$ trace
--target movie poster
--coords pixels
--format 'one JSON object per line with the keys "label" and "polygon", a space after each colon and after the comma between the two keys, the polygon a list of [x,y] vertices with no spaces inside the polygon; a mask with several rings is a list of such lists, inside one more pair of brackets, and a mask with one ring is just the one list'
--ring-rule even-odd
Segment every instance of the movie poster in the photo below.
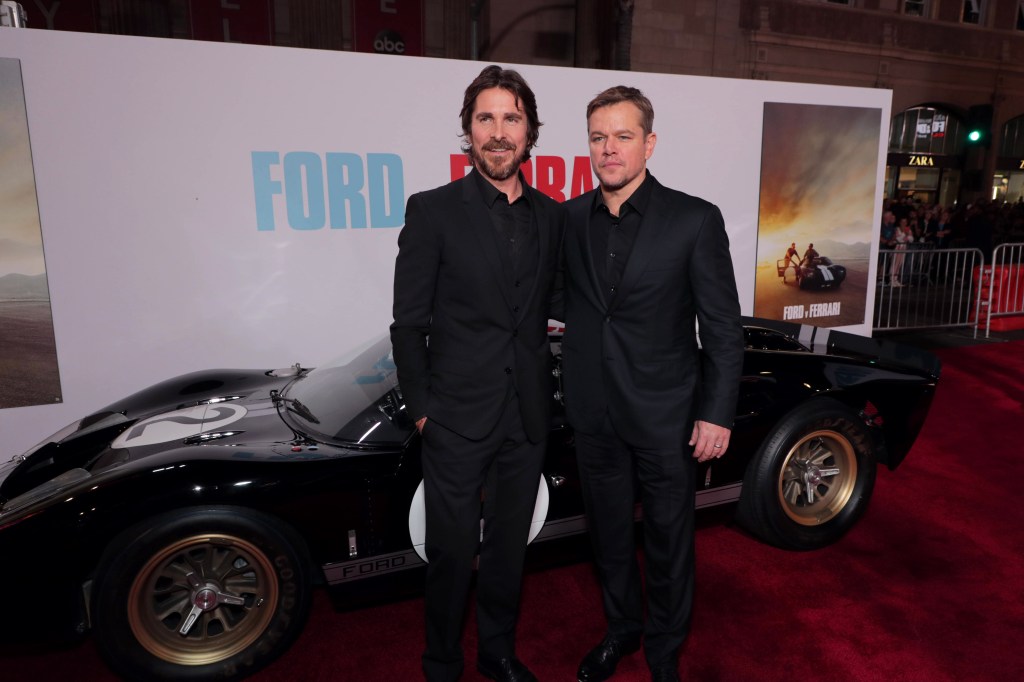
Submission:
{"label": "movie poster", "polygon": [[764,113],[754,312],[756,317],[830,327],[860,324],[865,321],[871,241],[875,232],[873,227],[881,112],[876,108],[775,103],[764,103]]}
{"label": "movie poster", "polygon": [[20,62],[16,59],[0,58],[0,409],[60,402],[62,397],[44,256]]}

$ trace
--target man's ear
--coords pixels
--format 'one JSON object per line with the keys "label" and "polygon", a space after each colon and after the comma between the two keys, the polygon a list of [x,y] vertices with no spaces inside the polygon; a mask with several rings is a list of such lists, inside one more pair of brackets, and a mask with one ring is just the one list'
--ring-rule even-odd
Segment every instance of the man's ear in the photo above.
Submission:
{"label": "man's ear", "polygon": [[645,159],[649,159],[652,155],[656,144],[657,138],[656,133],[652,132],[646,137],[645,143]]}

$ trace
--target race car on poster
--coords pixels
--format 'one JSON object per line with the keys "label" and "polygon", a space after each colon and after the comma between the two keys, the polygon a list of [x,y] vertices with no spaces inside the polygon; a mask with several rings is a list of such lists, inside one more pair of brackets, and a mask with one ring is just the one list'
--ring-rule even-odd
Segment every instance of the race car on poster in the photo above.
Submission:
{"label": "race car on poster", "polygon": [[839,288],[846,277],[847,272],[845,267],[834,263],[830,258],[822,256],[815,256],[801,262],[797,265],[792,265],[784,259],[777,260],[777,270],[784,283],[789,283],[790,275],[802,290],[814,289],[821,290]]}
{"label": "race car on poster", "polygon": [[[253,673],[283,652],[303,628],[314,587],[324,585],[340,608],[420,587],[424,565],[420,443],[400,393],[388,340],[382,339],[334,363],[313,369],[203,371],[164,381],[83,418],[0,467],[0,573],[6,638],[44,632],[92,633],[103,657],[120,676],[135,680],[236,679]],[[859,519],[870,499],[878,464],[894,469],[904,458],[922,427],[938,380],[939,360],[925,352],[815,327],[747,319],[743,378],[730,450],[723,459],[697,466],[697,507],[735,503],[738,520],[754,537],[780,547],[806,551],[834,542]],[[533,557],[551,548],[571,546],[585,526],[571,430],[554,391],[555,410],[531,536]],[[551,336],[553,376],[559,376],[560,339]]]}

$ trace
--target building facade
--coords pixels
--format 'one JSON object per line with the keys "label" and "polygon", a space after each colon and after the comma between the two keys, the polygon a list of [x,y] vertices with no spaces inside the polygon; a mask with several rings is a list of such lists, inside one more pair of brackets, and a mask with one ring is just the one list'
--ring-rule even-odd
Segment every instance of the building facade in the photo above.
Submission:
{"label": "building facade", "polygon": [[220,0],[86,0],[76,3],[35,0],[23,3],[31,27],[343,50],[358,50],[447,58],[814,83],[892,89],[893,99],[885,194],[891,198],[908,196],[945,205],[982,198],[1014,202],[1024,198],[1024,0],[564,0]]}

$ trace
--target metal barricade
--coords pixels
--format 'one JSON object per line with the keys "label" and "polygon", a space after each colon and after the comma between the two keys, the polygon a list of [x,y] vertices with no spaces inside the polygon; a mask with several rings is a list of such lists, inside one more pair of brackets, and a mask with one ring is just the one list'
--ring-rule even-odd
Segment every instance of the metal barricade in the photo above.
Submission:
{"label": "metal barricade", "polygon": [[972,328],[976,337],[981,320],[981,287],[973,285],[972,279],[985,260],[979,249],[931,249],[912,244],[905,249],[883,249],[879,251],[873,326],[873,330],[900,330],[963,327]]}
{"label": "metal barricade", "polygon": [[983,313],[985,317],[985,336],[988,337],[993,327],[993,318],[1001,318],[1020,317],[1020,320],[997,322],[998,331],[1024,328],[1024,270],[1024,243],[1005,243],[994,248],[991,266],[985,266],[980,279],[980,287],[983,291]]}

